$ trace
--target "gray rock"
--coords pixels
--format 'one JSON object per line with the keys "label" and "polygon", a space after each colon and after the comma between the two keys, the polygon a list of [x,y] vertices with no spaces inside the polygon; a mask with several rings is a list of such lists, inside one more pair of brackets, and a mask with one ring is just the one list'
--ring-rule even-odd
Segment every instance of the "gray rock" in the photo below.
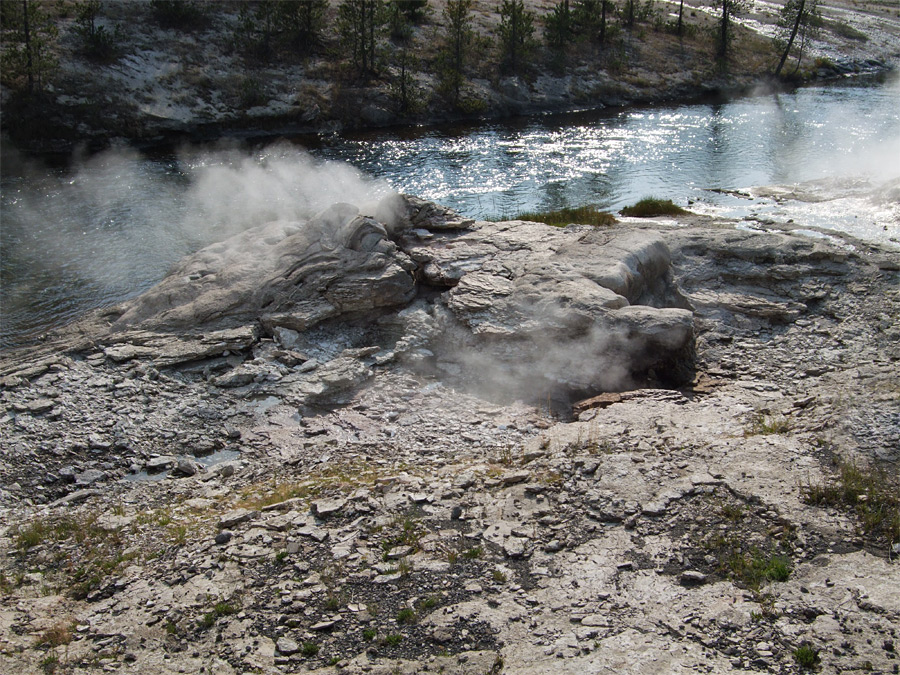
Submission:
{"label": "gray rock", "polygon": [[296,348],[301,334],[294,330],[280,326],[276,326],[273,330],[273,334],[276,340],[281,347],[287,350],[292,350]]}
{"label": "gray rock", "polygon": [[137,298],[124,304],[114,327],[120,329],[136,326],[159,328],[182,328],[213,327],[218,324],[260,321],[271,331],[276,326],[302,332],[324,320],[352,312],[357,313],[405,304],[414,297],[413,262],[390,241],[384,225],[371,218],[357,215],[357,208],[339,203],[304,223],[278,222],[248,230],[224,242],[212,245],[186,258],[158,285]]}
{"label": "gray rock", "polygon": [[288,656],[299,652],[300,648],[299,644],[293,639],[286,637],[281,637],[276,642],[275,647],[278,653]]}
{"label": "gray rock", "polygon": [[412,546],[405,545],[401,546],[397,546],[392,548],[385,553],[385,558],[389,560],[397,560],[411,554],[414,550]]}
{"label": "gray rock", "polygon": [[101,494],[100,490],[88,488],[75,491],[61,498],[49,503],[48,507],[53,508],[61,505],[77,503],[85,500],[92,496]]}
{"label": "gray rock", "polygon": [[527,481],[532,474],[528,471],[516,471],[503,474],[500,478],[500,481],[503,486],[509,486]]}
{"label": "gray rock", "polygon": [[320,518],[325,518],[340,513],[346,505],[347,500],[343,499],[320,499],[312,502],[311,507],[313,513]]}
{"label": "gray rock", "polygon": [[233,528],[236,525],[254,519],[259,516],[260,511],[245,509],[237,509],[227,513],[220,518],[218,525],[220,530]]}
{"label": "gray rock", "polygon": [[200,464],[191,458],[186,456],[179,456],[175,470],[176,472],[184,476],[193,476],[203,470]]}
{"label": "gray rock", "polygon": [[105,479],[106,477],[106,473],[100,470],[94,469],[88,469],[90,470],[75,474],[75,484],[81,486],[87,486]]}
{"label": "gray rock", "polygon": [[695,570],[689,570],[682,572],[679,578],[680,583],[685,586],[695,586],[705,584],[707,580],[707,575]]}
{"label": "gray rock", "polygon": [[145,470],[149,473],[158,473],[158,472],[170,469],[177,465],[177,459],[172,456],[160,456],[158,457],[152,458],[145,463]]}

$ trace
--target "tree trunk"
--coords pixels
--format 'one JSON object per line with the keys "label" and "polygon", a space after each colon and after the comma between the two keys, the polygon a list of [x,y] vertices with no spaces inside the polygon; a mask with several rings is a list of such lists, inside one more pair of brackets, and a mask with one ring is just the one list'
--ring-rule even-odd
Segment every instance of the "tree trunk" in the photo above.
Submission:
{"label": "tree trunk", "polygon": [[778,65],[774,73],[775,78],[779,76],[788,56],[802,20],[805,4],[805,0],[800,0],[800,4],[797,13],[795,21],[786,47],[782,55]]}
{"label": "tree trunk", "polygon": [[34,88],[34,80],[33,67],[32,48],[30,36],[30,30],[28,12],[28,4],[27,0],[22,0],[23,7],[24,37],[26,56],[27,63],[26,63],[28,87],[28,91],[32,92]]}
{"label": "tree trunk", "polygon": [[677,27],[677,33],[679,36],[683,35],[683,18],[684,0],[680,0],[680,4],[679,11]]}
{"label": "tree trunk", "polygon": [[601,18],[599,36],[599,43],[601,47],[605,45],[606,27],[607,0],[601,0]]}
{"label": "tree trunk", "polygon": [[720,57],[725,58],[727,55],[728,42],[729,6],[730,0],[722,0],[722,16],[720,30],[720,43],[718,53]]}

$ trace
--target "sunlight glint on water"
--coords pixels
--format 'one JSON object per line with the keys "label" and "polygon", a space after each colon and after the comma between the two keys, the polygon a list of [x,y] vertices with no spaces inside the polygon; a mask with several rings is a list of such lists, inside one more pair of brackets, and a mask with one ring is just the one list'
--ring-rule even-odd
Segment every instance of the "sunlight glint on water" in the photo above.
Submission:
{"label": "sunlight glint on water", "polygon": [[[541,118],[475,126],[356,134],[314,139],[312,153],[321,159],[346,161],[397,190],[438,201],[476,218],[512,217],[521,212],[590,204],[613,212],[648,195],[672,199],[703,213],[836,229],[888,243],[900,237],[899,188],[884,190],[881,201],[871,199],[872,186],[900,177],[900,90],[896,81],[875,87],[839,86],[745,99],[721,105],[701,104]],[[29,172],[4,155],[2,182],[2,299],[1,346],[8,347],[92,309],[128,298],[158,281],[175,261],[198,247],[270,218],[300,217],[324,198],[328,184],[335,186],[335,199],[349,199],[345,175],[310,169],[306,160],[292,161],[291,149],[280,146],[249,154],[195,152],[164,158],[110,154],[90,159],[74,173],[52,168]],[[748,199],[727,192],[759,186],[786,185],[822,179],[831,181],[804,187],[820,201]],[[311,193],[301,194],[293,186],[308,181]],[[867,184],[846,179],[867,175]]]}

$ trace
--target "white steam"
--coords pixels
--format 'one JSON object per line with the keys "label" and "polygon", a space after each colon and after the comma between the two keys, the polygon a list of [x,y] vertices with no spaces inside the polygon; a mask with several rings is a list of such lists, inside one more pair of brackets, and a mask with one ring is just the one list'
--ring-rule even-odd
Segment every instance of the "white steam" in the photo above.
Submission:
{"label": "white steam", "polygon": [[2,252],[3,344],[13,344],[17,333],[35,332],[63,323],[92,308],[109,305],[139,293],[159,281],[176,261],[204,246],[225,239],[247,229],[274,220],[303,221],[337,201],[354,204],[364,212],[393,190],[383,181],[373,180],[346,163],[316,160],[306,152],[284,142],[253,152],[231,149],[184,148],[174,157],[146,157],[132,149],[120,148],[73,159],[68,168],[55,170],[23,158],[7,147],[3,153]]}
{"label": "white steam", "polygon": [[180,153],[180,164],[191,182],[185,197],[185,217],[181,227],[190,232],[216,232],[231,234],[274,220],[305,220],[334,203],[341,202],[353,204],[368,213],[380,199],[393,192],[385,182],[371,179],[347,163],[316,160],[307,153],[287,144],[276,144],[251,155],[234,149],[211,153],[186,150]]}

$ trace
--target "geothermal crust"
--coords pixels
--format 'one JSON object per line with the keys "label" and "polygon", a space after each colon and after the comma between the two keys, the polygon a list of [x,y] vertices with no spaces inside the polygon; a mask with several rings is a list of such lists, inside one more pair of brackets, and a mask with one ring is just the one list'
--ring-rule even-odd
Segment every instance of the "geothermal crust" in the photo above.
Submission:
{"label": "geothermal crust", "polygon": [[896,542],[862,533],[853,513],[807,504],[808,487],[833,479],[835,458],[896,468],[900,456],[900,392],[897,382],[900,253],[844,238],[815,239],[780,231],[755,231],[700,218],[559,229],[528,222],[474,223],[415,197],[394,197],[367,215],[340,204],[305,223],[273,223],[189,256],[153,290],[68,328],[42,347],[3,356],[2,383],[0,671],[120,672],[529,673],[798,672],[809,649],[824,672],[897,672],[900,583]]}

